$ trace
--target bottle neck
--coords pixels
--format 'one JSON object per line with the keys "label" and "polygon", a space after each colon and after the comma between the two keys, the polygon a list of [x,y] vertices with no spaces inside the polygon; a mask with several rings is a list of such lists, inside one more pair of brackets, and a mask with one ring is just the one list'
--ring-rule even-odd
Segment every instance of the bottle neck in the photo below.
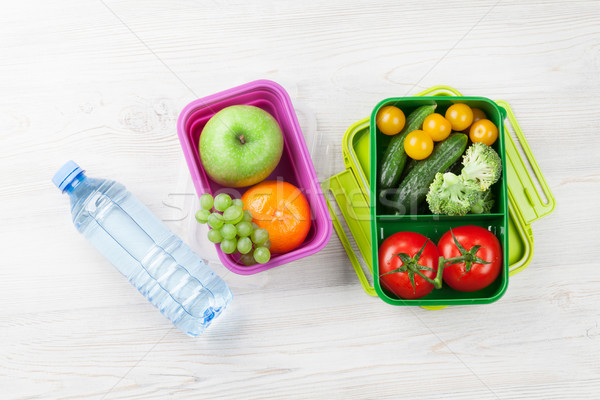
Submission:
{"label": "bottle neck", "polygon": [[95,190],[99,188],[103,181],[95,178],[89,178],[82,171],[65,187],[64,192],[69,195],[72,214],[77,213],[79,208],[83,206],[86,198],[88,198]]}
{"label": "bottle neck", "polygon": [[70,196],[76,192],[78,187],[81,187],[83,183],[87,178],[84,172],[82,171],[67,185],[63,191],[64,192],[70,195]]}

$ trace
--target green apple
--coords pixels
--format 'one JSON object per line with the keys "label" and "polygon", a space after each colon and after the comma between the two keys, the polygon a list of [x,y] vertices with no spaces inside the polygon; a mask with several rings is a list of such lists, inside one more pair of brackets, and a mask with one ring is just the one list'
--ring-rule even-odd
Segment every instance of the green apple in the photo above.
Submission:
{"label": "green apple", "polygon": [[283,135],[279,125],[272,115],[258,107],[245,105],[236,105],[225,108],[214,115],[207,123],[202,131],[199,141],[199,153],[203,167],[212,180],[224,186],[231,187],[241,187],[253,185],[267,178],[279,163],[283,150]]}

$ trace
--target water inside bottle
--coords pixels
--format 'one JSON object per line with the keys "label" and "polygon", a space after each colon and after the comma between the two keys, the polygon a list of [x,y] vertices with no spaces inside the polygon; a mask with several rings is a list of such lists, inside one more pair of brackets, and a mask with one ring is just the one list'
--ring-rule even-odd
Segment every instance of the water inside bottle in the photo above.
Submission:
{"label": "water inside bottle", "polygon": [[180,329],[192,336],[200,334],[213,319],[220,314],[230,301],[233,296],[223,281],[194,253],[139,201],[120,184],[109,181],[103,183],[98,189],[90,193],[84,201],[74,206],[74,223],[85,236],[128,280]]}

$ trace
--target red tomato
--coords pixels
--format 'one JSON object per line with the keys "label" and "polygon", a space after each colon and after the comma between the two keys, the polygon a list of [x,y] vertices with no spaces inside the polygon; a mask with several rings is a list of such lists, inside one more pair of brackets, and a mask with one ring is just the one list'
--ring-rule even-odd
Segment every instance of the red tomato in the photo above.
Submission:
{"label": "red tomato", "polygon": [[454,289],[459,291],[468,292],[476,291],[484,288],[490,285],[498,276],[501,271],[503,263],[502,249],[499,241],[493,233],[481,227],[469,225],[454,228],[443,235],[438,244],[438,248],[441,256],[448,259],[461,256],[461,251],[457,246],[452,235],[452,233],[459,243],[466,251],[470,251],[474,246],[481,246],[473,255],[484,261],[490,262],[489,264],[473,262],[468,272],[466,262],[445,266],[443,273],[443,278],[444,282]]}
{"label": "red tomato", "polygon": [[[406,299],[418,299],[430,293],[435,286],[415,273],[407,270],[401,258],[398,254],[403,253],[411,258],[410,262],[414,264],[423,274],[431,279],[435,279],[439,258],[438,248],[426,237],[420,234],[412,232],[398,232],[385,239],[379,249],[379,258],[380,280],[382,286],[399,297]],[[423,250],[419,257],[415,257],[422,248]],[[410,278],[414,278],[414,287]]]}

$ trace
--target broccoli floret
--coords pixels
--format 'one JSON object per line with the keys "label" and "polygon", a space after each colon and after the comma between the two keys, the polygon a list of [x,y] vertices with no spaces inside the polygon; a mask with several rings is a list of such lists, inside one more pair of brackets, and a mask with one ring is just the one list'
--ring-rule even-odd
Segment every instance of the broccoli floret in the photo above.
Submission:
{"label": "broccoli floret", "polygon": [[465,215],[471,210],[471,206],[477,198],[479,190],[477,184],[472,181],[467,180],[450,172],[445,173],[437,173],[433,182],[430,186],[426,199],[429,205],[431,212],[435,214],[460,215]]}
{"label": "broccoli floret", "polygon": [[473,143],[467,150],[462,160],[463,168],[461,174],[465,179],[475,181],[479,186],[480,190],[487,190],[493,184],[498,181],[501,175],[502,167],[501,159],[495,150],[483,143]]}
{"label": "broccoli floret", "polygon": [[494,198],[492,193],[489,189],[485,191],[481,191],[477,192],[477,198],[471,206],[470,212],[474,214],[481,214],[490,212],[494,204]]}

